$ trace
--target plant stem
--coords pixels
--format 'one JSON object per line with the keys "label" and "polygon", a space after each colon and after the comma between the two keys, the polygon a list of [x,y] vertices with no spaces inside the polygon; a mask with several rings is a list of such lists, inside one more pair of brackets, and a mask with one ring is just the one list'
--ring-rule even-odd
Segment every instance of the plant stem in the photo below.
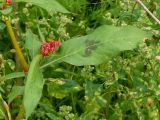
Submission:
{"label": "plant stem", "polygon": [[150,10],[145,6],[141,0],[136,0],[144,9],[156,22],[160,25],[160,20],[159,22],[158,18],[155,17],[151,11],[150,13]]}
{"label": "plant stem", "polygon": [[76,106],[74,97],[74,93],[73,92],[71,93],[72,105],[74,113],[76,113]]}
{"label": "plant stem", "polygon": [[134,4],[131,12],[133,15],[133,12],[137,4],[137,2],[135,2],[135,4]]}
{"label": "plant stem", "polygon": [[15,120],[22,120],[24,116],[25,110],[24,112],[25,108],[24,110],[24,105],[20,105],[19,112]]}
{"label": "plant stem", "polygon": [[11,115],[10,113],[8,104],[4,101],[0,93],[0,100],[2,101],[3,105],[3,106],[5,109],[7,113],[8,119],[8,120],[12,120]]}
{"label": "plant stem", "polygon": [[27,73],[29,69],[28,65],[25,59],[21,50],[19,46],[16,38],[12,27],[10,22],[8,18],[6,17],[5,16],[5,21],[9,35],[10,35],[12,43],[14,47],[19,58],[24,71],[25,72]]}
{"label": "plant stem", "polygon": [[[29,67],[25,59],[20,47],[19,46],[17,40],[15,36],[15,34],[12,27],[10,22],[8,18],[6,17],[4,17],[4,20],[6,24],[7,28],[7,30],[11,38],[12,43],[16,51],[16,53],[21,63],[23,69],[25,73],[27,73],[29,69]],[[25,106],[21,105],[20,110],[16,118],[16,120],[20,120],[23,119],[24,113],[24,107]]]}

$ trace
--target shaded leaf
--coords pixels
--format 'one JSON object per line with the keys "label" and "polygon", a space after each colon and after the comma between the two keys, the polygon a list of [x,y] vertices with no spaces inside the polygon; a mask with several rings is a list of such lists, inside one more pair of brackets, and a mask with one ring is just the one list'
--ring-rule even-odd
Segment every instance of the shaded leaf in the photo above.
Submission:
{"label": "shaded leaf", "polygon": [[86,81],[85,88],[85,95],[87,98],[87,100],[91,100],[95,97],[95,93],[98,93],[98,95],[101,91],[102,87],[103,86],[99,84],[95,84],[90,81]]}
{"label": "shaded leaf", "polygon": [[13,72],[15,73],[11,73],[6,75],[2,77],[0,77],[1,82],[2,81],[5,81],[11,79],[18,78],[25,77],[25,76],[24,72]]}
{"label": "shaded leaf", "polygon": [[105,100],[102,96],[98,96],[97,98],[96,96],[96,102],[100,107],[101,108],[107,107],[106,106],[106,102],[107,104],[106,98]]}
{"label": "shaded leaf", "polygon": [[11,91],[9,95],[8,96],[8,102],[11,103],[17,96],[22,95],[23,95],[24,91],[24,86],[14,86]]}
{"label": "shaded leaf", "polygon": [[58,59],[60,58],[60,55],[59,55],[55,53],[55,54],[50,55],[46,58],[42,60],[42,64],[41,68],[47,67],[45,66],[49,64],[47,63],[55,63],[50,66],[54,65],[53,66],[59,63],[63,62],[62,59]]}
{"label": "shaded leaf", "polygon": [[0,30],[3,30],[6,26],[4,23],[0,22]]}
{"label": "shaded leaf", "polygon": [[4,120],[5,118],[5,111],[3,107],[3,104],[0,100],[0,120]]}
{"label": "shaded leaf", "polygon": [[0,93],[5,93],[4,89],[0,86]]}
{"label": "shaded leaf", "polygon": [[41,97],[44,83],[43,78],[42,72],[40,71],[39,67],[39,63],[42,56],[40,55],[36,55],[38,56],[34,57],[33,61],[31,63],[27,78],[25,87],[24,96],[24,105],[26,113],[26,118],[28,118],[34,110],[38,103]]}
{"label": "shaded leaf", "polygon": [[0,119],[4,120],[6,117],[6,111],[4,105],[4,101],[0,92]]}
{"label": "shaded leaf", "polygon": [[46,114],[50,119],[51,120],[64,120],[64,119],[55,115],[51,113],[46,113]]}
{"label": "shaded leaf", "polygon": [[102,84],[94,84],[94,83],[90,81],[86,81],[85,84],[85,98],[86,102],[85,111],[81,116],[81,119],[86,120],[91,120],[95,118],[95,113],[99,113],[99,110],[104,107],[106,107],[106,103],[107,103],[106,99],[105,99],[101,96]]}
{"label": "shaded leaf", "polygon": [[29,48],[29,52],[32,58],[38,54],[40,50],[41,45],[41,41],[40,43],[38,36],[32,33],[33,32],[29,29],[27,29],[26,36],[26,44],[25,45],[28,50]]}
{"label": "shaded leaf", "polygon": [[25,76],[24,72],[16,72],[8,74],[7,75],[3,77],[3,80],[13,79],[16,78],[25,77]]}
{"label": "shaded leaf", "polygon": [[69,95],[69,93],[74,92],[81,90],[81,88],[78,84],[78,83],[72,80],[54,80],[53,78],[52,83],[51,81],[48,85],[48,93],[52,96],[56,98],[61,99]]}
{"label": "shaded leaf", "polygon": [[16,64],[15,66],[15,62],[11,59],[9,59],[6,61],[8,65],[11,70],[15,70]]}
{"label": "shaded leaf", "polygon": [[49,14],[50,12],[50,14],[54,12],[55,12],[69,13],[69,11],[64,8],[60,3],[55,0],[15,0],[15,2],[26,2],[31,3],[40,7],[48,11]]}
{"label": "shaded leaf", "polygon": [[6,9],[0,10],[0,11],[3,15],[7,15],[12,12],[13,8],[14,7],[7,7]]}

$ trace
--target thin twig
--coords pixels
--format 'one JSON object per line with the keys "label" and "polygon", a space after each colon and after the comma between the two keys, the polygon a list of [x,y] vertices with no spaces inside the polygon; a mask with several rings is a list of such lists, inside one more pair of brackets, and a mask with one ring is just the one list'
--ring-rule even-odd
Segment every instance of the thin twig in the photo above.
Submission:
{"label": "thin twig", "polygon": [[150,12],[150,10],[145,6],[141,0],[136,0],[144,9],[156,22],[160,25],[160,20],[154,16],[152,12]]}

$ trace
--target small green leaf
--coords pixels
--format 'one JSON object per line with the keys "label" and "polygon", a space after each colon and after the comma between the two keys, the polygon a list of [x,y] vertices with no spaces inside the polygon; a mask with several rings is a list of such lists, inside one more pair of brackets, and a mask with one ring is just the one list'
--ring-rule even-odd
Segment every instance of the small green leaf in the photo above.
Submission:
{"label": "small green leaf", "polygon": [[101,96],[97,96],[96,99],[97,104],[101,107],[99,108],[104,108],[105,107],[107,102],[106,99],[105,99]]}
{"label": "small green leaf", "polygon": [[31,30],[29,29],[27,29],[26,36],[26,44],[25,45],[27,49],[28,49],[30,54],[32,58],[36,56],[39,52],[40,51],[41,43],[37,35],[33,34]]}
{"label": "small green leaf", "polygon": [[5,113],[6,113],[5,110],[3,102],[4,102],[2,97],[0,93],[0,99],[1,97],[0,101],[0,120],[2,119],[3,120],[4,120],[6,116]]}
{"label": "small green leaf", "polygon": [[99,93],[98,94],[101,92],[102,86],[101,84],[95,84],[90,81],[86,81],[85,88],[85,95],[88,101],[93,99],[95,97],[95,93]]}
{"label": "small green leaf", "polygon": [[[4,120],[5,118],[5,113],[3,109],[2,110],[2,105],[1,105],[0,106],[0,120]],[[0,101],[0,105],[1,103]]]}
{"label": "small green leaf", "polygon": [[53,78],[52,83],[51,81],[48,85],[48,93],[52,96],[56,98],[61,99],[69,95],[69,93],[79,91],[81,90],[81,88],[75,81],[71,80],[54,80]]}
{"label": "small green leaf", "polygon": [[26,77],[25,76],[24,72],[13,72],[15,73],[11,73],[6,75],[2,77],[0,77],[0,80],[4,81],[16,78]]}
{"label": "small green leaf", "polygon": [[4,89],[0,86],[0,93],[5,93]]}
{"label": "small green leaf", "polygon": [[11,70],[15,70],[16,64],[15,66],[15,62],[11,59],[9,59],[6,61],[9,66]]}
{"label": "small green leaf", "polygon": [[6,9],[2,10],[0,10],[0,11],[3,15],[7,15],[12,12],[13,8],[14,7],[7,7]]}
{"label": "small green leaf", "polygon": [[51,120],[64,120],[64,119],[55,115],[51,113],[46,113],[46,114],[50,119]]}
{"label": "small green leaf", "polygon": [[0,22],[0,30],[3,30],[6,26],[4,23]]}
{"label": "small green leaf", "polygon": [[90,120],[94,119],[95,115],[96,112],[97,114],[102,107],[106,107],[106,103],[107,103],[106,99],[104,99],[101,95],[102,85],[100,84],[96,84],[90,81],[86,81],[85,84],[85,98],[86,102],[85,107],[85,111],[81,116],[82,119],[85,120]]}
{"label": "small green leaf", "polygon": [[26,2],[31,3],[40,7],[48,11],[48,13],[51,13],[49,14],[56,12],[69,13],[69,11],[65,9],[62,5],[55,0],[15,0],[15,2]]}
{"label": "small green leaf", "polygon": [[8,96],[8,102],[11,103],[17,96],[22,95],[23,95],[24,91],[24,86],[14,86],[11,91],[9,95]]}
{"label": "small green leaf", "polygon": [[26,114],[26,118],[28,118],[34,110],[36,107],[41,97],[44,83],[43,76],[41,71],[39,67],[39,63],[41,59],[42,56],[40,55],[36,55],[38,56],[34,57],[33,61],[31,63],[27,78],[25,86],[24,97],[24,105]]}

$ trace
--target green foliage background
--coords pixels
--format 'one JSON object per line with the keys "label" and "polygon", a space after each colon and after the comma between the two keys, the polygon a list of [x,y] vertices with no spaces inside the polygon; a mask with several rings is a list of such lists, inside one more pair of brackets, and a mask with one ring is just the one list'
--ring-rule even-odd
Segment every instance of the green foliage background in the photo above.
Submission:
{"label": "green foliage background", "polygon": [[[1,10],[1,14],[9,15],[12,23],[16,29],[20,39],[19,43],[27,60],[31,67],[27,77],[22,71],[9,39],[10,39],[6,31],[4,23],[0,20],[0,70],[1,74],[0,81],[0,92],[5,100],[11,104],[10,111],[14,119],[18,113],[20,104],[24,103],[26,111],[26,117],[30,120],[117,120],[160,120],[160,66],[159,62],[160,46],[159,26],[150,17],[135,1],[107,0],[48,0],[44,1],[40,0],[15,0],[14,9],[13,11],[9,7],[5,12]],[[41,44],[45,41],[54,40],[59,40],[63,43],[61,48],[55,54],[43,59],[38,55]],[[143,1],[147,7],[160,19],[160,4],[158,0],[152,1]],[[93,42],[97,45],[96,41],[98,40],[104,44],[97,50],[90,52],[90,47],[84,46],[86,39]],[[78,49],[86,50],[90,59],[86,58],[81,51],[75,54],[64,57]],[[4,119],[6,112],[0,104],[0,119]],[[23,100],[15,98],[20,95],[24,96]],[[97,54],[90,57],[90,53]],[[24,79],[24,83],[18,82]],[[107,31],[106,35],[103,31]],[[92,48],[95,46],[91,44]],[[143,38],[149,36],[149,38]]]}

